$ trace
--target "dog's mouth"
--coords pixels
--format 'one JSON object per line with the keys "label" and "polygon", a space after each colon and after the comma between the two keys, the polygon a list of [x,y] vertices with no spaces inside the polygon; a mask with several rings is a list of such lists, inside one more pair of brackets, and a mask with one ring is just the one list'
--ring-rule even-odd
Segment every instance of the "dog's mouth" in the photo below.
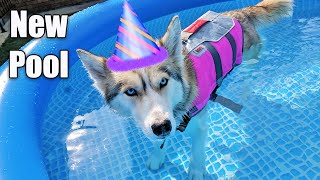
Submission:
{"label": "dog's mouth", "polygon": [[162,139],[160,140],[164,139],[170,135],[170,131],[169,133],[164,134],[156,137],[158,137],[158,139]]}
{"label": "dog's mouth", "polygon": [[162,140],[163,140],[168,136],[158,136],[157,139]]}

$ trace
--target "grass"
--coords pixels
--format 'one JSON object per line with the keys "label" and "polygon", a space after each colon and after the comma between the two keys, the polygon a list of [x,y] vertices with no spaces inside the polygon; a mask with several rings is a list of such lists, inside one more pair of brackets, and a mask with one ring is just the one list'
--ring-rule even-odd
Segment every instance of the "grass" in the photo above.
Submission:
{"label": "grass", "polygon": [[12,50],[18,50],[24,45],[32,39],[31,37],[25,38],[11,38],[9,36],[1,46],[0,49],[0,67],[9,57],[9,52]]}

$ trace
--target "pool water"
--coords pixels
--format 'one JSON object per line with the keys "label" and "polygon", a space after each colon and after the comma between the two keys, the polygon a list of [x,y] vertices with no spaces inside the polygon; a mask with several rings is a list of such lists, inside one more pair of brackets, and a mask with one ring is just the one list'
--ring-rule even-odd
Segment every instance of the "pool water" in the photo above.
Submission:
{"label": "pool water", "polygon": [[[209,179],[226,179],[230,178],[241,179],[320,179],[320,10],[320,1],[314,0],[296,0],[293,17],[285,19],[274,25],[259,30],[263,41],[263,47],[258,59],[246,60],[226,77],[218,93],[244,106],[240,114],[235,113],[217,103],[208,102],[211,107],[208,111],[209,135],[206,151],[207,156],[206,165]],[[145,164],[153,147],[151,143],[135,125],[132,119],[127,119],[119,116],[107,107],[97,91],[92,86],[92,82],[88,77],[79,60],[70,70],[70,77],[66,80],[61,80],[51,99],[47,109],[41,130],[42,138],[42,150],[47,170],[51,179],[186,179],[191,146],[190,139],[184,134],[177,132],[175,137],[171,137],[165,163],[158,171],[149,171]],[[257,0],[246,1],[236,0],[196,8],[176,13],[180,16],[184,28],[208,10],[220,12],[257,4]],[[160,37],[164,32],[173,14],[145,23],[153,37]],[[115,37],[111,37],[95,47],[90,51],[100,55],[109,56],[114,47]]]}

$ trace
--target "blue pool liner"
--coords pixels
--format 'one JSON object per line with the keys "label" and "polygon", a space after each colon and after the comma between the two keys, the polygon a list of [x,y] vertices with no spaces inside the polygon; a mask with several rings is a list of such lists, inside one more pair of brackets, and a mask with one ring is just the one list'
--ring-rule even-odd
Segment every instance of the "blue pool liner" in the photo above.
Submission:
{"label": "blue pool liner", "polygon": [[[19,69],[19,77],[16,79],[8,79],[8,62],[0,67],[0,100],[0,179],[4,179],[8,180],[15,179],[24,179],[27,177],[34,180],[41,179],[48,179],[48,175],[43,162],[43,158],[40,151],[40,127],[42,122],[43,116],[52,93],[60,79],[47,79],[43,77],[36,79],[30,79],[26,76],[24,67]],[[76,53],[76,49],[80,48],[89,50],[104,40],[116,34],[120,17],[122,10],[122,1],[116,0],[109,0],[109,1],[95,5],[77,13],[69,18],[67,36],[62,39],[53,39],[43,38],[33,40],[21,48],[27,55],[36,54],[42,57],[48,54],[52,54],[59,55],[59,50],[69,50],[69,68],[78,60]],[[129,2],[140,16],[142,23],[168,14],[186,9],[214,3],[224,1],[220,0],[215,1],[209,0],[192,0],[187,1],[183,0],[168,0],[146,1],[131,0]]]}

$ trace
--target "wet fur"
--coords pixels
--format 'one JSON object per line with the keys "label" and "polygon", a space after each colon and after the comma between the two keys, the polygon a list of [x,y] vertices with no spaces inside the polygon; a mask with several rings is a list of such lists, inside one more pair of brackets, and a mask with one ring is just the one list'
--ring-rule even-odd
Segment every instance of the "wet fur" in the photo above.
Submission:
{"label": "wet fur", "polygon": [[228,16],[236,18],[242,26],[244,33],[244,51],[248,50],[253,46],[257,44],[262,43],[256,29],[260,26],[265,26],[276,22],[283,17],[292,15],[293,0],[264,0],[256,5],[247,7],[242,9],[222,13]]}
{"label": "wet fur", "polygon": [[[140,119],[138,123],[143,129],[147,136],[152,136],[148,123],[160,121],[166,118],[171,118],[173,129],[179,123],[181,114],[191,107],[191,104],[197,96],[197,87],[196,76],[191,62],[188,58],[186,50],[182,48],[181,39],[181,30],[179,18],[176,15],[172,20],[165,35],[159,40],[157,40],[158,45],[166,48],[169,54],[168,59],[162,63],[153,66],[131,71],[123,72],[112,72],[105,66],[107,58],[96,56],[84,50],[78,50],[79,56],[93,81],[95,86],[105,98],[107,103],[113,108],[124,114],[133,115],[136,119]],[[259,52],[261,41],[256,29],[259,26],[276,22],[280,18],[291,14],[292,10],[292,0],[264,0],[255,6],[251,6],[245,8],[224,13],[225,15],[236,18],[242,26],[244,34],[244,51],[247,52],[253,49],[257,49],[255,53]],[[190,179],[203,179],[206,173],[205,168],[205,142],[207,134],[207,130],[205,109],[192,120],[186,131],[191,137],[193,142],[191,160],[188,174]],[[160,149],[159,141],[154,141],[155,148],[146,165],[151,169],[157,169],[162,165],[165,155],[166,143],[163,149]],[[141,94],[133,101],[126,99],[124,92],[126,88],[133,84],[140,88]],[[173,90],[161,90],[156,87],[155,79],[161,77],[170,77],[168,88],[176,88]],[[128,113],[134,106],[142,106],[142,111],[137,110],[132,113]],[[157,102],[162,102],[161,97],[165,98],[169,98],[165,105]],[[149,96],[151,102],[145,101],[144,96]],[[154,105],[156,108],[147,109]],[[128,102],[125,105],[122,101]],[[173,109],[166,109],[167,106]]]}

